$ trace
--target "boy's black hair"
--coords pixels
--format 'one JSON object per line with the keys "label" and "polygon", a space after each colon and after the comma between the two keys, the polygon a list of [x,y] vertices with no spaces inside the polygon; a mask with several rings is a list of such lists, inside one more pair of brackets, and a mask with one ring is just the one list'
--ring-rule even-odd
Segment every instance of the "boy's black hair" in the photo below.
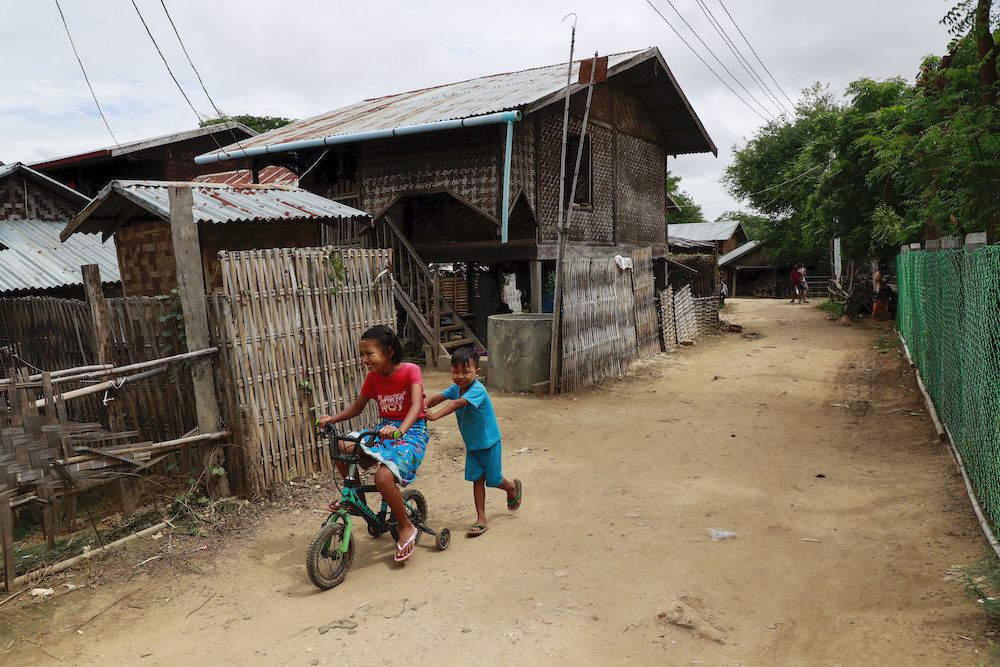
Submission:
{"label": "boy's black hair", "polygon": [[461,367],[468,365],[478,369],[479,367],[480,353],[473,347],[467,346],[456,349],[452,354],[451,361],[451,365]]}
{"label": "boy's black hair", "polygon": [[378,325],[368,330],[361,336],[361,340],[372,340],[376,342],[385,350],[391,352],[391,361],[394,363],[401,363],[403,354],[401,344],[395,332],[387,326],[383,325]]}

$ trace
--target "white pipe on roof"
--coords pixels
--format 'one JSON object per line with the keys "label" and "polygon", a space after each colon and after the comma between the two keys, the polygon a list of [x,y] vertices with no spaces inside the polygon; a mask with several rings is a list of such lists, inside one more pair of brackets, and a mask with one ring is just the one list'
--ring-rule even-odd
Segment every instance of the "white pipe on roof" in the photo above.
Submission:
{"label": "white pipe on roof", "polygon": [[336,135],[315,139],[295,141],[228,152],[224,151],[196,157],[195,163],[201,165],[235,159],[255,157],[270,154],[324,147],[333,145],[419,134],[469,127],[517,122],[523,118],[521,112],[514,110],[461,119],[434,122],[383,130],[376,130],[350,134]]}

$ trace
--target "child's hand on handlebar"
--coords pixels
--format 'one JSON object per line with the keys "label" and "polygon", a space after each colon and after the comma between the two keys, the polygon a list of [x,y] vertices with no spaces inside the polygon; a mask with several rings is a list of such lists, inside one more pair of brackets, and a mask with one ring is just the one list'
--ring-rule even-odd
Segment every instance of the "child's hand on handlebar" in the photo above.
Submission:
{"label": "child's hand on handlebar", "polygon": [[333,424],[333,416],[326,414],[319,416],[316,421],[316,425],[318,429],[322,431],[329,425]]}
{"label": "child's hand on handlebar", "polygon": [[379,428],[378,434],[380,438],[388,440],[394,440],[402,437],[402,432],[396,427],[391,425],[387,425]]}

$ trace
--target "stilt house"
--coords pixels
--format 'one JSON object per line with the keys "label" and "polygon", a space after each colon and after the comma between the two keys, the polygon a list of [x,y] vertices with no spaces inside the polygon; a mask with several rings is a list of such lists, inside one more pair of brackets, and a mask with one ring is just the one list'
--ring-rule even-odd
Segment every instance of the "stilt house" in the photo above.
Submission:
{"label": "stilt house", "polygon": [[[526,309],[540,313],[556,259],[563,125],[568,68],[565,63],[367,100],[286,126],[196,158],[202,164],[250,158],[255,170],[278,164],[298,173],[301,187],[371,213],[374,221],[358,241],[368,246],[394,248],[397,297],[422,335],[441,352],[471,342],[482,345],[486,316],[501,311],[500,288],[514,273]],[[668,156],[718,151],[656,48],[572,63],[569,81],[571,99],[564,203],[573,207],[568,239],[574,257],[613,257],[632,248],[652,248],[654,267],[662,284],[666,269],[668,196],[665,185]],[[469,313],[456,312],[453,301],[442,300],[437,271],[429,271],[429,265],[447,265],[464,281],[448,292],[469,304]],[[576,191],[569,195],[576,153],[582,140],[583,156]],[[581,129],[593,70],[595,83],[586,132]]]}

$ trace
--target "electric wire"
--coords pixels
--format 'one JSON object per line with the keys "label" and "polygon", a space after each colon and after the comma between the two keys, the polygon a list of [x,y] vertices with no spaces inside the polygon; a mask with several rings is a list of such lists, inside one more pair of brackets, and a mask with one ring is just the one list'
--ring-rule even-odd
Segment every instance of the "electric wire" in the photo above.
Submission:
{"label": "electric wire", "polygon": [[719,0],[719,3],[749,48],[758,62],[781,93],[794,109],[795,104],[785,92],[766,66],[762,61],[756,51],[750,43],[721,0]]}
{"label": "electric wire", "polygon": [[82,72],[85,80],[94,100],[95,104],[104,123],[116,146],[121,150],[123,150],[110,127],[109,123],[98,101],[96,94],[90,81],[78,52],[71,34],[64,14],[58,0],[54,0],[56,6],[61,18],[72,48]]}
{"label": "electric wire", "polygon": [[[769,112],[765,106],[760,102],[726,66],[677,9],[671,0],[666,0],[667,3],[712,57],[746,94],[749,98],[762,109],[766,115],[770,116],[770,120],[774,120],[775,116]],[[651,4],[650,0],[646,0]]]}
{"label": "electric wire", "polygon": [[[209,101],[219,118],[228,120],[226,116],[221,112],[210,95],[199,72],[195,66],[184,44],[177,27],[165,3],[165,0],[160,0],[161,5],[175,34],[183,52],[196,76],[206,97]],[[244,150],[234,130],[231,126],[229,129],[234,141],[241,150]]]}
{"label": "electric wire", "polygon": [[793,115],[782,103],[753,68],[708,7],[705,0],[696,0],[697,4],[716,32],[744,70],[761,90],[771,103],[775,105],[779,112],[791,116]]}
{"label": "electric wire", "polygon": [[736,92],[697,52],[684,38],[679,32],[653,3],[651,0],[645,0],[649,5],[671,29],[677,36],[721,83],[752,111],[765,121],[771,120],[762,114]]}
{"label": "electric wire", "polygon": [[[194,112],[200,123],[202,121],[202,117],[194,106],[173,72],[162,51],[152,34],[150,29],[146,21],[138,7],[135,0],[131,0],[132,4],[156,50],[164,64],[170,76],[190,108]],[[215,134],[210,132],[209,135],[221,152],[222,147],[215,136]]]}

